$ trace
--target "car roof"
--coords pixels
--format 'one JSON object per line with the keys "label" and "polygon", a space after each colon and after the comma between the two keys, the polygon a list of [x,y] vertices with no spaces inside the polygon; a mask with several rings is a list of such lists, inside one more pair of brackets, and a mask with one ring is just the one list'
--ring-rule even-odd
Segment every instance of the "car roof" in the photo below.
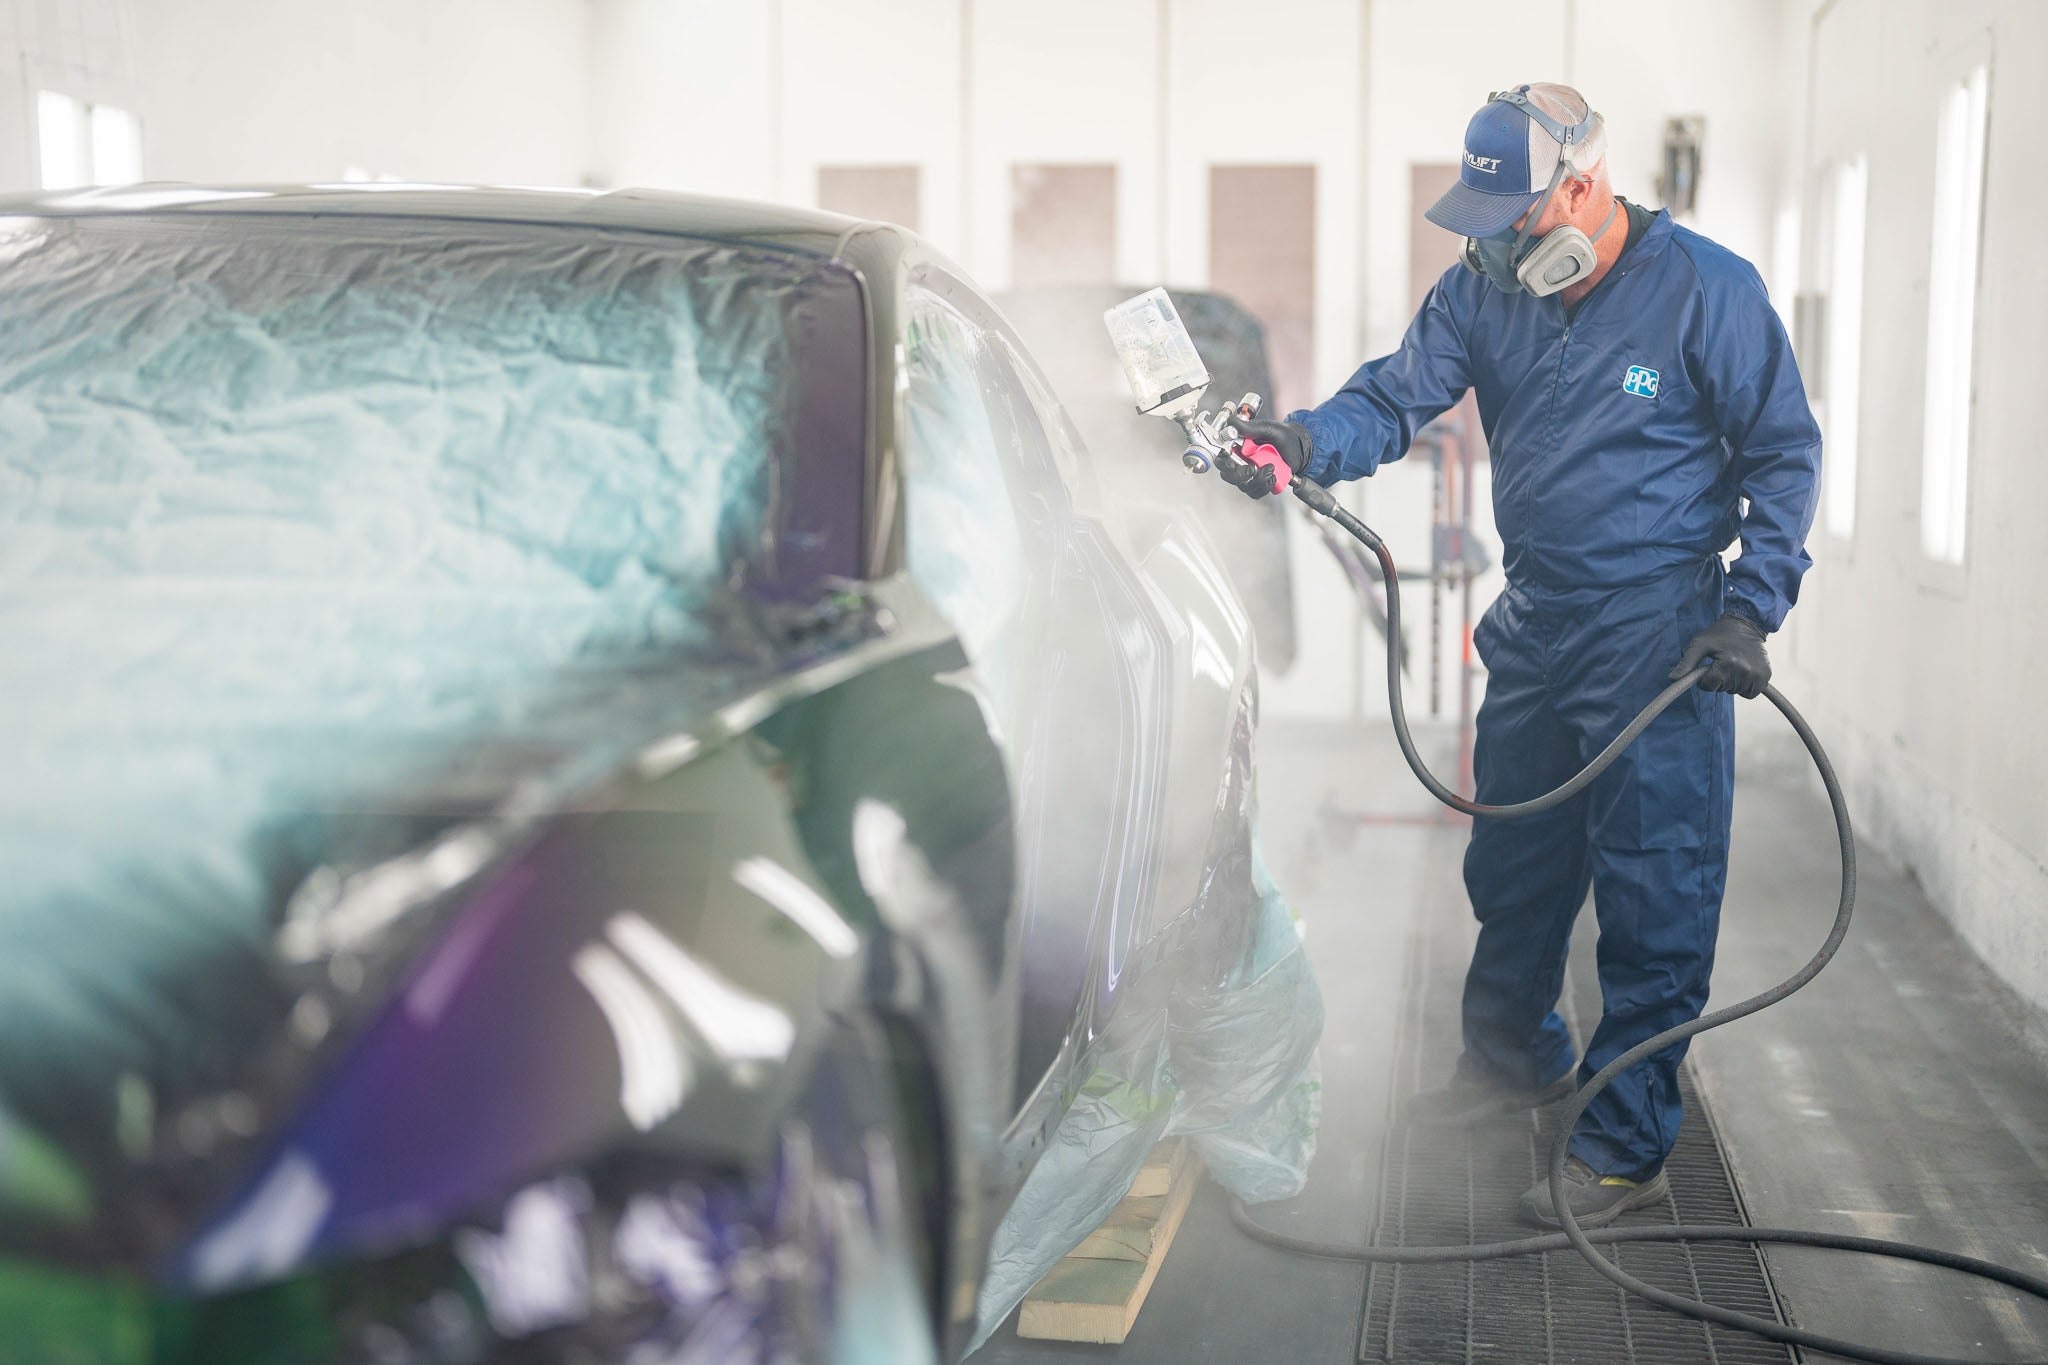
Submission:
{"label": "car roof", "polygon": [[154,182],[137,185],[0,198],[0,216],[70,216],[135,213],[306,216],[336,215],[516,222],[643,231],[785,249],[826,258],[838,257],[859,269],[865,257],[878,266],[900,257],[911,236],[899,228],[813,209],[643,189],[596,190],[381,182],[286,185],[242,185]]}

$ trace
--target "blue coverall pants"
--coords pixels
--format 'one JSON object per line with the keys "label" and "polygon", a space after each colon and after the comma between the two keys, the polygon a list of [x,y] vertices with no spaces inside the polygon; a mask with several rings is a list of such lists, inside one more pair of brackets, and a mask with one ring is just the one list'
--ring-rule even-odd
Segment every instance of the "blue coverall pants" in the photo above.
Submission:
{"label": "blue coverall pants", "polygon": [[[1701,1013],[1707,997],[1725,879],[1732,809],[1733,697],[1693,690],[1673,704],[1589,789],[1550,813],[1517,820],[1476,819],[1464,864],[1465,885],[1481,928],[1463,994],[1464,1067],[1514,1085],[1540,1087],[1570,1070],[1574,1045],[1555,1007],[1562,989],[1570,930],[1590,886],[1599,927],[1597,961],[1604,1010],[1579,1069],[1581,1083],[1630,1046]],[[1664,686],[1690,638],[1721,615],[1723,572],[1715,558],[1649,583],[1603,590],[1525,591],[1510,584],[1479,624],[1474,643],[1489,672],[1475,738],[1477,799],[1488,804],[1525,800],[1556,787],[1592,759]],[[1682,1113],[1676,1073],[1686,1049],[1681,1045],[1656,1054],[1617,1078],[1580,1119],[1570,1150],[1602,1175],[1644,1176],[1661,1165],[1675,1141]]]}

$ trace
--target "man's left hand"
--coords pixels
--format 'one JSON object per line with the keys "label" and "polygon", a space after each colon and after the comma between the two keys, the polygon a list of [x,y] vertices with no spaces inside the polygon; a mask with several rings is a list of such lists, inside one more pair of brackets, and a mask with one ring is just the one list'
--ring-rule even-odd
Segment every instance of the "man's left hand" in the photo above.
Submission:
{"label": "man's left hand", "polygon": [[1697,685],[1703,690],[1734,693],[1746,698],[1758,697],[1770,680],[1771,669],[1765,648],[1765,633],[1759,625],[1741,613],[1729,612],[1692,638],[1678,666],[1668,676],[1675,682],[1710,657],[1714,660]]}

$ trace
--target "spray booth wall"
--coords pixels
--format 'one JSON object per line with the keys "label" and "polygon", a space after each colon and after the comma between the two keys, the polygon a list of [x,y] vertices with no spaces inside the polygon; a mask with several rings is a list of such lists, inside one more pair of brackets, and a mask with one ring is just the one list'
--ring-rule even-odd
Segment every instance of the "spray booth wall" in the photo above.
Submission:
{"label": "spray booth wall", "polygon": [[[1801,363],[1822,391],[1826,508],[1810,546],[1817,566],[1775,653],[1787,688],[1811,709],[1847,783],[1864,839],[1904,865],[1985,959],[2035,1005],[2048,1006],[2048,732],[2032,703],[2048,663],[2048,580],[2040,571],[2040,510],[2048,505],[2048,466],[2039,453],[2048,400],[2038,372],[2048,348],[2048,258],[2038,246],[2048,195],[2034,169],[2036,76],[2048,67],[2048,8],[2034,0],[1803,0],[1786,19],[1810,125],[1781,185],[1782,202],[1802,225],[1801,288],[1834,320],[1860,310],[1860,327],[1807,327]],[[1944,106],[1979,66],[1987,73],[1981,185],[1943,185]],[[1928,468],[1954,440],[1929,440],[1929,357],[1960,363],[1960,336],[1973,361],[1945,402],[1968,417],[1964,443],[1947,455],[1964,481],[1945,493]],[[1837,270],[1842,169],[1860,165],[1864,193],[1859,269]],[[1936,237],[1961,196],[1981,196],[1975,276],[1956,279],[1954,244]],[[1949,530],[1930,550],[1927,531],[1944,498],[1957,500]],[[1938,316],[1960,300],[1974,303],[1974,317]]]}

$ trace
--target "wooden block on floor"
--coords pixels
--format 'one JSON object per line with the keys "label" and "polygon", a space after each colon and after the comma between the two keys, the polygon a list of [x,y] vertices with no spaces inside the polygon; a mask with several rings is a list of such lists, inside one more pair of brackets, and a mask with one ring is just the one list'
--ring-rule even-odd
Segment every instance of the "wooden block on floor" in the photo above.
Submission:
{"label": "wooden block on floor", "polygon": [[1165,1196],[1142,1196],[1126,1200],[1117,1213],[1136,1212],[1132,1205],[1156,1203],[1156,1217],[1149,1228],[1139,1228],[1134,1219],[1125,1221],[1115,1235],[1131,1243],[1142,1241],[1148,1251],[1144,1258],[1071,1255],[1061,1260],[1037,1285],[1021,1306],[1017,1331],[1024,1338],[1120,1345],[1127,1337],[1190,1205],[1201,1169],[1183,1157]]}
{"label": "wooden block on floor", "polygon": [[1148,1261],[1159,1236],[1166,1196],[1132,1197],[1126,1198],[1104,1222],[1067,1256],[1080,1258]]}
{"label": "wooden block on floor", "polygon": [[1162,1197],[1168,1194],[1175,1176],[1184,1168],[1189,1156],[1186,1143],[1180,1138],[1157,1144],[1147,1159],[1128,1193],[1128,1197]]}

